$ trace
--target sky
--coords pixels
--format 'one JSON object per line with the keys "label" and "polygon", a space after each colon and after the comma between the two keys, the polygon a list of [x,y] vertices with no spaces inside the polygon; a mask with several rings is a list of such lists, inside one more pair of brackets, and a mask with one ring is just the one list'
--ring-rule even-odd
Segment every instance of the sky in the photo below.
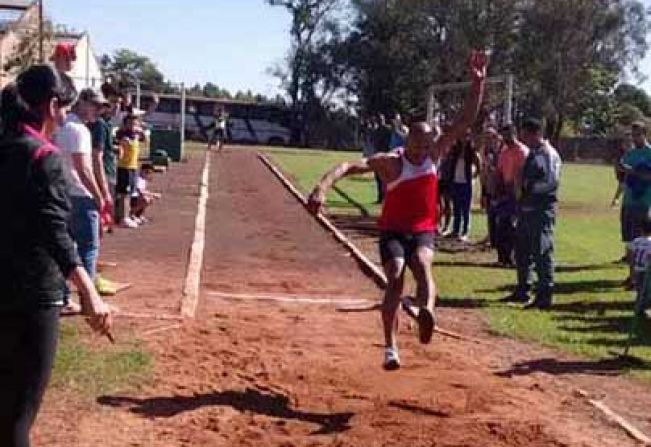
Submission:
{"label": "sky", "polygon": [[[268,6],[263,0],[44,0],[46,13],[57,23],[67,25],[79,31],[89,31],[97,56],[122,48],[128,48],[152,58],[170,81],[192,85],[210,81],[232,92],[249,90],[271,96],[280,92],[277,79],[268,74],[269,69],[282,61],[289,48],[290,15],[284,8]],[[648,78],[640,85],[651,94],[651,50],[639,66],[641,71]],[[647,7],[651,7],[651,0],[643,0]]]}
{"label": "sky", "polygon": [[210,81],[234,93],[239,90],[274,96],[279,91],[277,79],[268,74],[268,70],[284,58],[289,48],[290,15],[284,8],[268,6],[263,0],[44,0],[45,13],[58,24],[64,24],[78,31],[89,31],[94,52],[99,56],[121,48],[128,48],[151,58],[168,79],[174,82],[185,82],[187,86]]}

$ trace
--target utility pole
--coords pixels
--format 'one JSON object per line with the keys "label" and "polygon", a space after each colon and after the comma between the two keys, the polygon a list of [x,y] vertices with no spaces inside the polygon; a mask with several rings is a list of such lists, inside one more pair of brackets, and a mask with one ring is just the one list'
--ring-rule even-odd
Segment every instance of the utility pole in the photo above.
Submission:
{"label": "utility pole", "polygon": [[43,11],[43,0],[39,0],[38,6],[39,22],[39,59],[40,63],[44,63],[45,60],[44,55],[44,34]]}

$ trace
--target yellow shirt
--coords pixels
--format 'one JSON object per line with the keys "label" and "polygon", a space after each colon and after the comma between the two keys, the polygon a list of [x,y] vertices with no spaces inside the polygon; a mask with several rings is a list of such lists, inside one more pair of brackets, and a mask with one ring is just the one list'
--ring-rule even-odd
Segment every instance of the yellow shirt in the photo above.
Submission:
{"label": "yellow shirt", "polygon": [[137,170],[139,166],[140,144],[141,135],[134,132],[125,132],[118,135],[118,137],[122,151],[122,155],[119,160],[118,165],[119,168],[128,169],[133,169]]}

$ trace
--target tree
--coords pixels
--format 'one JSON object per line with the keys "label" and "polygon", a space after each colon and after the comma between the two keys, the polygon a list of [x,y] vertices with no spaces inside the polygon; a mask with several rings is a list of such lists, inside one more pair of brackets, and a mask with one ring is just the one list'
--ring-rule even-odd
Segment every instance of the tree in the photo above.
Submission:
{"label": "tree", "polygon": [[113,76],[119,88],[123,89],[134,85],[136,79],[140,81],[141,89],[156,91],[167,91],[173,88],[170,83],[166,82],[163,74],[149,57],[142,55],[128,49],[120,49],[115,51],[112,56],[104,55],[101,60],[105,73]]}
{"label": "tree", "polygon": [[[31,65],[41,62],[39,49],[40,43],[40,37],[39,30],[34,28],[28,28],[26,29],[19,29],[15,31],[19,36],[19,41],[8,57],[3,69],[11,74],[16,74],[26,69]],[[44,20],[43,25],[43,31],[44,53],[47,54],[49,49],[53,46],[54,38],[54,26],[50,20]]]}
{"label": "tree", "polygon": [[633,105],[642,113],[646,116],[651,117],[651,99],[646,91],[633,85],[625,83],[622,83],[615,89],[614,94],[615,99],[619,104],[623,104],[627,103]]}
{"label": "tree", "polygon": [[594,94],[583,86],[590,85],[595,71],[604,72],[617,79],[627,67],[631,67],[646,52],[647,44],[644,38],[648,30],[647,16],[641,3],[633,0],[578,0],[570,2],[563,0],[538,0],[534,2],[523,2],[521,17],[521,31],[515,47],[517,64],[511,66],[520,82],[521,97],[519,102],[527,112],[545,116],[547,124],[547,135],[557,141],[566,119],[578,122],[582,119],[585,96]]}
{"label": "tree", "polygon": [[[331,14],[340,3],[340,0],[265,0],[269,5],[284,8],[292,15],[292,25],[290,31],[291,48],[286,60],[286,66],[277,68],[274,74],[280,78],[290,100],[290,104],[297,116],[301,117],[300,128],[294,130],[293,140],[298,140],[301,133],[307,142],[310,138],[310,122],[317,120],[323,111],[323,100],[333,88],[334,83],[324,82],[324,74],[330,74],[331,70],[324,70],[326,55],[325,46],[338,35],[338,23],[331,18]],[[324,89],[328,91],[318,91]]]}

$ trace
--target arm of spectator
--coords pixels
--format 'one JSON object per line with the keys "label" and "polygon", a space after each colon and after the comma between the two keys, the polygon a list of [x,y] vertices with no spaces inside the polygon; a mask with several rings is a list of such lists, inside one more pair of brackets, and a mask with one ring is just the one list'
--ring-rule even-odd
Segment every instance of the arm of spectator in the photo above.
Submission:
{"label": "arm of spectator", "polygon": [[84,153],[73,153],[72,155],[73,165],[82,183],[91,194],[97,205],[98,211],[103,211],[105,204],[104,199],[100,188],[96,180],[92,165],[92,155]]}
{"label": "arm of spectator", "polygon": [[60,270],[65,277],[69,276],[73,269],[81,264],[75,244],[70,235],[68,224],[71,208],[67,190],[67,184],[63,162],[59,154],[50,154],[34,163],[34,180],[30,185],[32,189],[40,234],[48,252],[56,262]]}
{"label": "arm of spectator", "polygon": [[102,197],[106,205],[111,206],[113,203],[112,196],[109,189],[104,168],[103,157],[103,149],[101,145],[96,147],[93,147],[92,156],[93,171]]}

